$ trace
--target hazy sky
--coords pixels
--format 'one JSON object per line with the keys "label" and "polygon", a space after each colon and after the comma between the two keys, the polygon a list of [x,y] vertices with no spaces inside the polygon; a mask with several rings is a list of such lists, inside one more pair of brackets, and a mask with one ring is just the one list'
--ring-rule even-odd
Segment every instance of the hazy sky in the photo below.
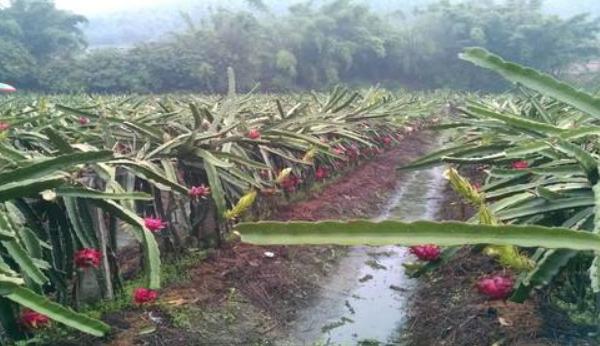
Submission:
{"label": "hazy sky", "polygon": [[157,4],[168,3],[170,0],[55,0],[55,4],[59,8],[73,11],[80,14],[91,14],[101,12],[111,12],[121,10],[127,8],[134,8],[151,7]]}

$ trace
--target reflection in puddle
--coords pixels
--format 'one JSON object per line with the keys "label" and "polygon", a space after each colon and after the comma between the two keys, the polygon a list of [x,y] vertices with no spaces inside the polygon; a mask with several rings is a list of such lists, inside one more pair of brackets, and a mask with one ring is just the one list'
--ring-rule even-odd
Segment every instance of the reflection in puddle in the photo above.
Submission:
{"label": "reflection in puddle", "polygon": [[[395,246],[384,247],[353,247],[339,265],[336,273],[322,288],[314,305],[301,312],[292,332],[291,344],[357,345],[360,341],[369,344],[385,343],[398,337],[397,333],[401,330],[406,317],[406,310],[409,297],[416,283],[405,275],[402,263],[408,260],[409,255],[406,248]],[[439,207],[438,200],[444,186],[441,167],[425,171],[412,172],[404,175],[398,189],[391,199],[389,205],[376,220],[397,219],[412,221],[419,219],[433,219]]]}

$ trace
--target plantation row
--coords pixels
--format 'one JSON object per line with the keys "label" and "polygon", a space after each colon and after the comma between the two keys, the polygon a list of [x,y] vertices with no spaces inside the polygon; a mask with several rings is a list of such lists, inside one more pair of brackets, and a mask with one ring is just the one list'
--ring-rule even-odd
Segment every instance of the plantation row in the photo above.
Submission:
{"label": "plantation row", "polygon": [[[600,100],[559,83],[541,74],[504,61],[482,50],[471,50],[465,55],[466,59],[514,79],[533,89],[520,88],[518,94],[508,97],[485,98],[467,103],[461,110],[462,119],[443,127],[460,129],[460,144],[432,154],[414,164],[421,167],[436,162],[476,165],[485,171],[485,184],[468,188],[464,182],[455,185],[480,210],[476,222],[483,224],[531,224],[579,230],[596,234],[600,231],[598,207],[598,147]],[[490,254],[498,257],[501,264],[516,273],[514,286],[504,292],[503,297],[521,303],[529,297],[533,290],[548,287],[550,300],[557,306],[566,310],[575,321],[592,326],[598,323],[599,312],[596,297],[600,291],[599,273],[597,252],[579,252],[568,248],[568,243],[555,249],[541,247],[523,253],[510,246],[488,248]]]}
{"label": "plantation row", "polygon": [[0,286],[0,313],[4,331],[12,338],[21,338],[23,333],[48,324],[48,318],[97,336],[105,335],[110,326],[70,310],[67,306],[78,306],[89,299],[89,292],[84,292],[82,282],[94,276],[99,288],[98,298],[111,299],[123,288],[118,250],[137,251],[136,247],[123,247],[120,239],[126,234],[132,234],[141,251],[145,284],[134,291],[132,300],[140,304],[156,300],[160,286],[161,255],[178,254],[187,247],[220,242],[233,223],[253,205],[258,209],[273,200],[280,201],[290,194],[376,155],[401,140],[406,123],[431,106],[420,97],[406,96],[397,97],[375,89],[356,94],[341,87],[326,95],[236,95],[232,92],[226,97],[209,96],[117,97],[59,96],[48,98],[6,96],[0,99],[0,203]]}
{"label": "plantation row", "polygon": [[[402,169],[421,169],[442,164],[454,166],[446,171],[447,177],[456,191],[479,212],[467,223],[443,222],[427,222],[405,223],[393,221],[374,223],[368,221],[307,223],[248,223],[237,226],[244,241],[259,244],[370,244],[374,245],[395,244],[412,245],[411,252],[423,261],[421,267],[411,267],[415,276],[433,269],[453,258],[462,245],[477,244],[483,253],[496,257],[504,270],[479,279],[477,289],[492,299],[507,299],[522,303],[537,289],[545,289],[550,301],[567,312],[574,322],[589,325],[598,325],[600,308],[597,303],[600,292],[600,249],[599,174],[600,99],[558,81],[549,76],[507,61],[480,48],[469,48],[461,55],[462,59],[498,73],[517,85],[513,94],[473,99],[457,109],[458,116],[436,127],[440,130],[453,130],[456,138],[451,145],[418,160]],[[455,169],[474,165],[485,179],[484,185],[472,183]]]}

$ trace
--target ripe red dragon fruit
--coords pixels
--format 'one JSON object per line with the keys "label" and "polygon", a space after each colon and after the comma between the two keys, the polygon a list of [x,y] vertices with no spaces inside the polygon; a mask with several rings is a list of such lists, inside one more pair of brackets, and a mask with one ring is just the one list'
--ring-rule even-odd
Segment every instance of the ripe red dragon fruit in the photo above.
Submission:
{"label": "ripe red dragon fruit", "polygon": [[159,218],[147,217],[144,220],[145,227],[152,232],[157,232],[165,228],[166,226],[166,222]]}
{"label": "ripe red dragon fruit", "polygon": [[477,283],[477,287],[480,293],[485,295],[494,300],[505,299],[509,296],[513,288],[514,282],[511,276],[505,275],[494,275],[492,276],[484,277],[480,279]]}
{"label": "ripe red dragon fruit", "polygon": [[21,313],[20,318],[20,323],[27,328],[31,330],[36,329],[42,328],[48,326],[50,322],[49,318],[45,315],[39,313],[32,310],[26,309]]}
{"label": "ripe red dragon fruit", "polygon": [[529,166],[528,162],[524,160],[520,160],[518,161],[514,161],[512,164],[512,168],[518,170],[520,170],[527,169]]}
{"label": "ripe red dragon fruit", "polygon": [[341,156],[345,154],[346,150],[343,146],[339,146],[334,148],[333,147],[332,152],[336,155],[337,155]]}
{"label": "ripe red dragon fruit", "polygon": [[88,248],[84,248],[74,253],[74,259],[75,265],[79,268],[85,269],[92,267],[98,268],[100,265],[102,256],[102,252],[96,249]]}
{"label": "ripe red dragon fruit", "polygon": [[260,138],[261,136],[261,134],[259,130],[255,128],[254,129],[250,129],[247,134],[247,137],[253,140],[256,140]]}
{"label": "ripe red dragon fruit", "polygon": [[189,193],[190,196],[194,198],[206,198],[211,192],[210,187],[207,187],[207,186],[203,184],[199,186],[194,186],[190,188]]}
{"label": "ripe red dragon fruit", "polygon": [[385,136],[384,138],[383,136],[382,142],[385,144],[383,145],[387,145],[391,144],[392,140],[393,139],[389,136]]}
{"label": "ripe red dragon fruit", "polygon": [[357,145],[356,144],[352,144],[346,151],[346,153],[349,159],[353,161],[357,160],[360,154],[360,151]]}
{"label": "ripe red dragon fruit", "polygon": [[419,245],[410,247],[409,251],[413,254],[419,258],[419,260],[426,261],[435,261],[439,258],[441,251],[440,247],[436,245],[432,244],[425,245]]}
{"label": "ripe red dragon fruit", "polygon": [[328,171],[326,168],[322,167],[318,167],[315,173],[315,178],[318,180],[323,180],[327,178],[328,176]]}
{"label": "ripe red dragon fruit", "polygon": [[265,169],[263,169],[259,171],[259,175],[262,176],[260,177],[266,180],[267,179],[269,179],[270,175],[270,171]]}
{"label": "ripe red dragon fruit", "polygon": [[292,173],[292,174],[288,175],[280,184],[283,189],[288,192],[294,192],[296,188],[296,186],[300,184],[300,180],[297,176]]}
{"label": "ripe red dragon fruit", "polygon": [[78,119],[80,125],[85,125],[89,124],[90,120],[89,118],[82,116]]}
{"label": "ripe red dragon fruit", "polygon": [[136,304],[140,304],[151,303],[155,301],[158,297],[158,293],[157,291],[145,288],[136,288],[133,293],[133,299]]}
{"label": "ripe red dragon fruit", "polygon": [[3,132],[9,129],[10,128],[10,124],[4,122],[0,122],[0,132]]}

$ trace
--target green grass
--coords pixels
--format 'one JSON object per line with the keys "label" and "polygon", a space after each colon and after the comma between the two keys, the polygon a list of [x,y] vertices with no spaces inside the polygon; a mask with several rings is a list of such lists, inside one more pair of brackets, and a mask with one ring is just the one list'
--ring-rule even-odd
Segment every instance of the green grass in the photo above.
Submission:
{"label": "green grass", "polygon": [[[163,279],[163,289],[174,283],[184,283],[191,280],[190,270],[194,268],[204,261],[214,250],[209,250],[189,249],[186,254],[179,258],[165,263],[161,268],[161,275]],[[91,305],[84,306],[81,310],[90,317],[99,319],[110,314],[136,308],[132,298],[132,293],[135,288],[144,286],[144,277],[140,275],[139,276],[126,282],[122,291],[115,294],[114,300],[103,300]],[[36,333],[35,337],[19,343],[16,345],[38,344],[59,345],[57,344],[76,343],[80,341],[81,334],[58,324],[53,324],[50,328]],[[173,315],[174,323],[178,323],[185,325],[184,318],[189,319],[193,318],[193,314],[185,314]]]}

